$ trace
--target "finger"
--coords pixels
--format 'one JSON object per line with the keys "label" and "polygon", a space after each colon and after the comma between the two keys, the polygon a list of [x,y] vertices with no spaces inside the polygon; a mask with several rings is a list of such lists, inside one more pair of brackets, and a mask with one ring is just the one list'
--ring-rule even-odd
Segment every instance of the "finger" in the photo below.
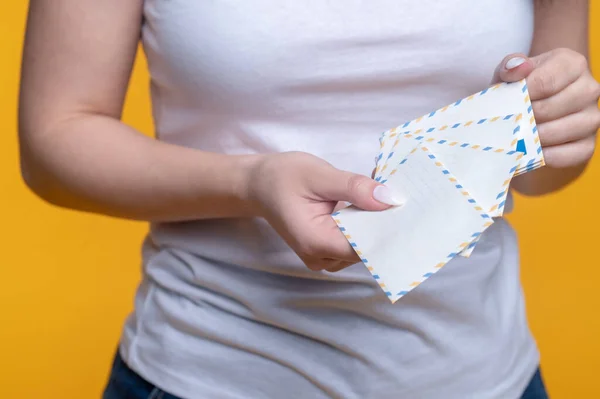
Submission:
{"label": "finger", "polygon": [[582,110],[592,104],[596,105],[600,91],[600,85],[593,79],[588,72],[556,94],[550,97],[532,102],[532,107],[536,122],[541,123],[555,120]]}
{"label": "finger", "polygon": [[584,138],[585,139],[567,143],[562,145],[552,146],[544,148],[544,157],[547,166],[555,168],[566,168],[581,165],[588,161],[594,153],[596,139],[595,135]]}
{"label": "finger", "polygon": [[317,271],[323,271],[323,270],[336,272],[341,270],[349,266],[358,262],[352,262],[344,261],[336,259],[320,258],[312,258],[308,257],[302,259],[305,264],[310,270]]}
{"label": "finger", "polygon": [[[296,236],[292,247],[302,259],[317,265],[323,259],[332,259],[354,263],[361,261],[356,252],[349,242],[350,236],[345,236],[331,217],[330,215],[324,215],[312,220],[309,230],[305,228],[298,230],[303,232]],[[329,264],[322,267],[324,269],[330,266]]]}
{"label": "finger", "polygon": [[340,261],[330,260],[326,260],[315,258],[300,257],[307,268],[313,271],[319,271],[326,270],[329,268],[333,267]]}
{"label": "finger", "polygon": [[526,78],[534,69],[534,62],[525,55],[521,53],[515,53],[506,56],[496,68],[492,80],[492,84],[503,82],[515,82]]}
{"label": "finger", "polygon": [[539,57],[533,57],[535,68],[527,78],[527,84],[530,97],[532,101],[538,100],[550,97],[564,89],[579,78],[587,69],[587,59],[582,55],[573,51],[564,49],[558,49]]}
{"label": "finger", "polygon": [[314,250],[313,255],[323,258],[335,259],[353,263],[360,261],[360,259],[354,247],[349,243],[353,241],[351,236],[341,231],[335,222],[330,217],[326,217],[333,223],[333,226],[320,228],[318,229],[323,232],[318,241],[313,243],[311,246]]}
{"label": "finger", "polygon": [[600,111],[595,104],[580,112],[568,115],[564,117],[543,123],[537,125],[539,132],[540,141],[545,153],[546,147],[558,145],[580,140],[592,134],[600,127]]}
{"label": "finger", "polygon": [[333,273],[338,272],[351,266],[356,263],[344,262],[338,262],[338,264],[336,266],[332,267],[326,269],[326,271]]}
{"label": "finger", "polygon": [[341,202],[337,202],[335,206],[333,211],[334,213],[349,206],[348,203],[347,203],[343,201],[339,201]]}
{"label": "finger", "polygon": [[379,211],[386,209],[394,205],[401,205],[403,202],[401,197],[390,188],[377,182],[369,177],[344,171],[341,171],[332,167],[322,171],[320,176],[311,182],[315,194],[323,197],[328,200],[335,201],[347,201],[364,210]]}

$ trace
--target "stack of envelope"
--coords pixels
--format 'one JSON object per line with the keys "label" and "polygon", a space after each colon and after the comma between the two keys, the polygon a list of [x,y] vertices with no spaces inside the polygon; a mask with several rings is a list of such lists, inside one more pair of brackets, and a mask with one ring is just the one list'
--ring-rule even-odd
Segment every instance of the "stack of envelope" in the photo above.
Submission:
{"label": "stack of envelope", "polygon": [[405,204],[378,212],[369,212],[350,206],[332,215],[342,232],[390,300],[394,302],[428,279],[456,256],[469,257],[482,234],[503,214],[512,178],[540,167],[544,165],[543,153],[525,80],[519,82],[498,84],[384,132],[380,139],[380,152],[376,158],[375,179],[404,195]]}

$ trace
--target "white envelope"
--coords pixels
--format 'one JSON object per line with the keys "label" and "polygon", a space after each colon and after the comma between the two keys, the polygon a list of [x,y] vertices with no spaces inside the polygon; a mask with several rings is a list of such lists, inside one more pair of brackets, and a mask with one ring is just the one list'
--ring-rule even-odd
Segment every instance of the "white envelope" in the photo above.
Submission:
{"label": "white envelope", "polygon": [[[380,139],[381,150],[377,158],[375,178],[381,178],[381,172],[391,153],[395,152],[400,159],[411,150],[404,146],[392,150],[399,134],[406,133],[421,134],[425,136],[435,131],[451,131],[462,126],[483,125],[483,129],[495,129],[495,123],[500,123],[513,118],[519,128],[515,133],[518,139],[516,149],[525,153],[515,174],[519,175],[544,165],[543,153],[539,138],[526,83],[524,79],[518,82],[498,84],[415,119],[383,133]],[[481,142],[480,145],[487,145],[498,148],[503,148],[496,141]],[[460,141],[467,141],[460,138],[455,138]]]}

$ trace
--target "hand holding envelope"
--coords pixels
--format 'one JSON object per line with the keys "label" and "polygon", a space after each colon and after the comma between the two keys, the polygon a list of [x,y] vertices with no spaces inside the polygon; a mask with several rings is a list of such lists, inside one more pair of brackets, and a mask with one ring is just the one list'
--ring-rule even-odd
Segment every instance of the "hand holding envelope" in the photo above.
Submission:
{"label": "hand holding envelope", "polygon": [[502,216],[511,180],[514,176],[529,172],[544,165],[544,159],[526,83],[522,80],[514,83],[501,83],[382,133],[374,178],[406,196],[405,205],[378,212],[367,212],[351,206],[333,214],[333,218],[363,262],[393,303],[424,281],[456,256],[469,256],[481,234],[493,223],[493,218]]}

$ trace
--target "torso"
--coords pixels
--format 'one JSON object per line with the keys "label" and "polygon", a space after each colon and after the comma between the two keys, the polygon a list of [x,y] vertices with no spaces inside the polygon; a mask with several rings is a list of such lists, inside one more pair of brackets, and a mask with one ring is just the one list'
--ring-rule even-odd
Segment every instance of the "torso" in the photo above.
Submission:
{"label": "torso", "polygon": [[[506,222],[500,221],[487,231],[471,258],[454,260],[433,277],[392,306],[363,265],[358,264],[338,274],[310,272],[262,219],[222,220],[154,225],[144,247],[144,280],[137,295],[136,310],[127,323],[121,349],[129,365],[152,382],[182,397],[268,398],[299,397],[371,398],[393,396],[403,398],[516,398],[537,367],[537,352],[526,323],[519,281],[518,251],[514,234]],[[228,154],[263,153],[296,150],[314,153],[338,167],[367,175],[372,171],[380,132],[486,87],[498,62],[509,52],[528,52],[532,34],[533,11],[529,0],[373,1],[346,0],[290,2],[267,0],[232,1],[146,0],[143,39],[151,73],[154,113],[158,138],[172,143]]]}

